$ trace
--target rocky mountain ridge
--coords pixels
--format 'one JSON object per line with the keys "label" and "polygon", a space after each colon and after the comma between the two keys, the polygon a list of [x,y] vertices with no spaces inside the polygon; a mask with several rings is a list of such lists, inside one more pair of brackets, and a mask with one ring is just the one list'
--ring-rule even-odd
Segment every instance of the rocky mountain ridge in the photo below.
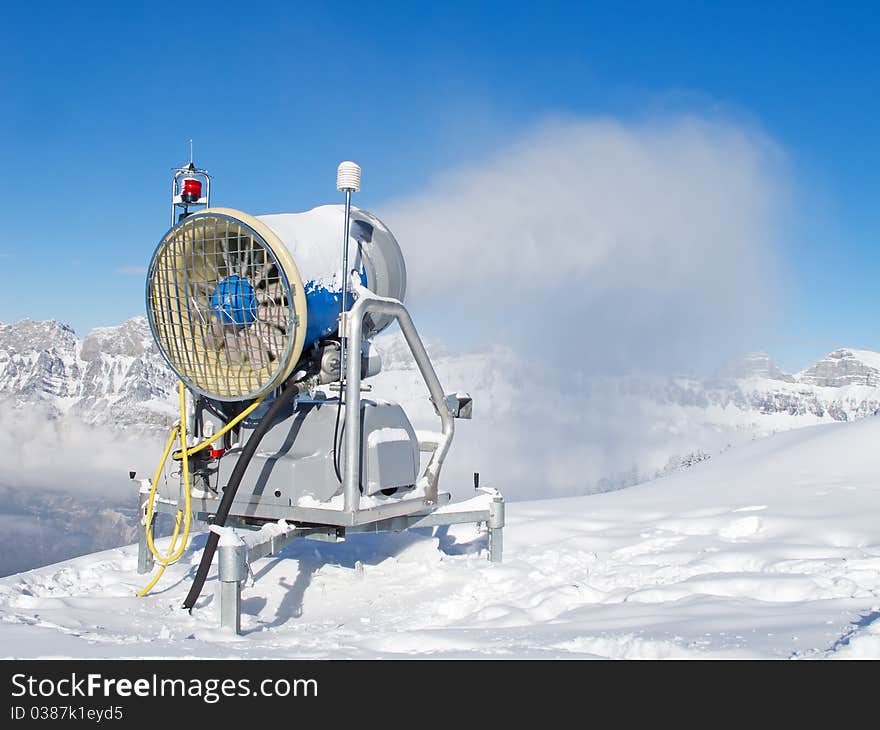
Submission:
{"label": "rocky mountain ridge", "polygon": [[160,427],[166,425],[174,412],[173,405],[175,378],[163,361],[149,331],[145,317],[135,317],[116,327],[101,327],[93,330],[81,341],[71,328],[57,321],[37,321],[26,319],[14,324],[0,324],[0,397],[20,406],[36,403],[46,407],[50,416],[72,415],[85,423],[118,426]]}
{"label": "rocky mountain ridge", "polygon": [[[161,358],[144,317],[135,317],[116,327],[95,328],[80,341],[70,327],[56,321],[22,320],[14,324],[0,324],[0,397],[20,407],[39,402],[54,416],[70,415],[88,424],[154,429],[164,427],[175,417],[175,377]],[[793,376],[781,370],[766,353],[750,353],[717,378],[698,380],[691,378],[603,378],[602,387],[610,387],[628,396],[639,395],[657,403],[763,415],[808,416],[818,420],[848,421],[880,413],[880,353],[841,347]],[[413,366],[400,336],[385,336],[379,342],[386,371],[410,370]],[[455,359],[435,342],[430,351],[443,359]],[[484,354],[489,360],[504,356],[496,351]]]}

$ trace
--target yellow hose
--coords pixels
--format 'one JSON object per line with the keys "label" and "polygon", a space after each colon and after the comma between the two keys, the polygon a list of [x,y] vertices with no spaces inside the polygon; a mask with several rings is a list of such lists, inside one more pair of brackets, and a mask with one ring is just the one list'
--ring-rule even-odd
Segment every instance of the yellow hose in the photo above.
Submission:
{"label": "yellow hose", "polygon": [[[167,564],[160,564],[160,568],[153,578],[141,591],[136,594],[139,597],[143,597],[147,595],[159,581],[167,568]],[[171,541],[172,547],[177,538],[181,522],[181,512],[178,511],[175,523],[175,526]]]}
{"label": "yellow hose", "polygon": [[[182,555],[187,545],[191,524],[191,499],[189,478],[188,451],[186,441],[185,387],[182,380],[179,384],[180,426],[173,427],[152,483],[148,501],[145,530],[148,546],[155,559],[160,565],[160,569],[156,576],[137,595],[142,598],[152,589],[161,577],[167,566],[177,561]],[[159,480],[176,436],[179,436],[182,456],[182,486],[185,497],[185,510],[177,512],[175,527],[171,540],[168,553],[161,555],[155,546],[153,536],[153,519],[155,499]],[[177,546],[182,516],[184,520],[183,538],[179,546]]]}
{"label": "yellow hose", "polygon": [[185,450],[187,456],[192,456],[214,442],[233,428],[257,408],[263,401],[265,396],[258,399],[247,408],[229,422],[219,431],[200,443],[188,449],[182,447],[180,451],[173,453],[172,458],[180,461]]}

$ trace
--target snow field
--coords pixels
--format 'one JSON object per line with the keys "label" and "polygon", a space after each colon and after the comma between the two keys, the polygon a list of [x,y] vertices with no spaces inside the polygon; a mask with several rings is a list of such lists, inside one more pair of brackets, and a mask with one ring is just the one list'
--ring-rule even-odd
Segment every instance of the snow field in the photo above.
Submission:
{"label": "snow field", "polygon": [[875,457],[880,419],[867,419],[856,423],[814,427],[761,439],[675,475],[621,491],[592,496],[508,504],[504,564],[487,563],[485,536],[472,525],[396,534],[355,535],[339,545],[300,541],[252,566],[256,581],[243,591],[243,637],[219,633],[214,578],[191,616],[180,609],[205,536],[196,536],[193,550],[167,572],[155,594],[141,600],[132,594],[147,581],[136,574],[134,545],[85,557],[0,580],[0,655],[11,657],[76,656],[373,658],[378,657],[562,657],[571,658],[760,657],[777,658],[880,657],[880,461]]}

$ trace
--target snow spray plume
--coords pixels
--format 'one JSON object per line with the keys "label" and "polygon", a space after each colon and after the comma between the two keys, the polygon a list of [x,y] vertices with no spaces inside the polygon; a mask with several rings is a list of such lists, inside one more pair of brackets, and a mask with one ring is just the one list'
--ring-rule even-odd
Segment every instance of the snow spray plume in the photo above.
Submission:
{"label": "snow spray plume", "polygon": [[597,387],[596,377],[634,373],[657,376],[708,371],[733,355],[752,348],[774,305],[777,238],[788,195],[778,150],[762,134],[731,124],[688,117],[630,126],[607,119],[545,123],[484,164],[446,174],[424,193],[391,202],[379,212],[405,248],[409,277],[408,300],[428,336],[440,336],[447,344],[508,349],[508,372],[492,376],[509,380],[512,413],[505,417],[480,409],[480,387],[463,379],[478,398],[468,446],[459,437],[451,455],[458,482],[467,477],[462,458],[478,456],[488,474],[496,474],[515,497],[580,493],[605,476],[628,474],[647,458],[657,460],[663,447],[655,425],[664,415],[646,412],[632,392],[625,398]]}

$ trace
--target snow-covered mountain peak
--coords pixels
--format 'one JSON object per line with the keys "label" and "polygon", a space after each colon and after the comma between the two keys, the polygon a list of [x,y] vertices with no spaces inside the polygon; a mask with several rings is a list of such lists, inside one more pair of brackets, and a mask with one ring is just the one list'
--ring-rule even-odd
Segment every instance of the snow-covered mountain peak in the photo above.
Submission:
{"label": "snow-covered mountain peak", "polygon": [[74,330],[68,325],[56,320],[39,321],[26,318],[12,324],[0,324],[0,357],[9,356],[14,353],[20,353],[46,351],[54,351],[60,353],[74,353],[77,345],[77,339]]}
{"label": "snow-covered mountain peak", "polygon": [[796,379],[802,383],[824,387],[840,387],[854,385],[880,387],[880,353],[870,351],[847,348],[840,348],[830,353],[798,374]]}
{"label": "snow-covered mountain peak", "polygon": [[775,364],[766,352],[753,352],[745,355],[732,365],[729,374],[733,377],[739,379],[760,378],[791,383],[795,382],[795,378],[782,370]]}
{"label": "snow-covered mountain peak", "polygon": [[72,412],[87,423],[151,428],[166,425],[174,411],[171,405],[175,382],[174,375],[162,360],[150,334],[145,317],[135,317],[118,326],[95,328],[81,342],[71,327],[53,320],[41,321],[25,319],[13,324],[0,325],[0,397],[8,398],[16,406],[39,404],[47,407],[50,417]]}
{"label": "snow-covered mountain peak", "polygon": [[152,337],[147,319],[142,316],[132,318],[117,326],[95,328],[89,332],[83,341],[80,355],[83,360],[92,360],[101,354],[137,357],[150,353],[159,354]]}

